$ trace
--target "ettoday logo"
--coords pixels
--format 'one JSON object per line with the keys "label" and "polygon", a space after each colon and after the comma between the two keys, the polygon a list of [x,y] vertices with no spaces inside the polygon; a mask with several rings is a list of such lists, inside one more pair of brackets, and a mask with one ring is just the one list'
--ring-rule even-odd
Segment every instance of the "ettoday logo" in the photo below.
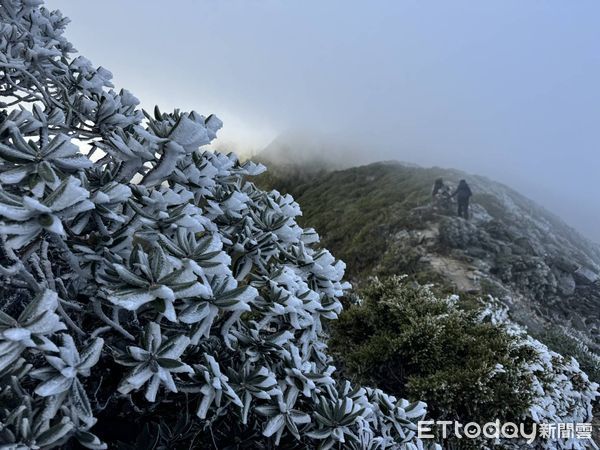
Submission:
{"label": "ettoday logo", "polygon": [[[446,439],[450,437],[461,439],[476,439],[482,437],[488,439],[514,439],[523,440],[530,444],[537,439],[557,441],[555,440],[564,439],[591,440],[593,427],[591,423],[554,423],[530,424],[507,422],[501,424],[499,420],[482,424],[471,422],[465,424],[455,421],[441,421],[427,420],[418,422],[417,435],[420,439],[432,439],[439,438]],[[440,434],[435,434],[436,427],[440,430]]]}

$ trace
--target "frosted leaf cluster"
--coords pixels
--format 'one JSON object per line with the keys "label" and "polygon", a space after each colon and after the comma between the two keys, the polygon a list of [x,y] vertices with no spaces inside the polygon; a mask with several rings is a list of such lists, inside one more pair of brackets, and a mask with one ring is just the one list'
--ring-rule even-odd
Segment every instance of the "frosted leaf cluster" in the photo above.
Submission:
{"label": "frosted leaf cluster", "polygon": [[179,402],[194,405],[198,423],[207,430],[213,422],[253,430],[257,440],[292,444],[299,448],[422,449],[425,445],[415,437],[416,421],[425,416],[425,404],[401,401],[378,390],[336,382],[324,339],[326,321],[335,319],[342,309],[339,298],[349,286],[343,282],[344,264],[319,247],[316,233],[295,223],[301,210],[290,196],[258,190],[248,178],[265,170],[261,165],[239,162],[236,156],[204,151],[222,125],[215,116],[203,116],[195,112],[143,113],[131,92],[113,90],[110,72],[77,55],[62,33],[68,21],[59,12],[46,10],[38,0],[0,0],[0,285],[3,298],[0,310],[0,447],[14,449],[58,448],[73,439],[91,450],[108,447],[95,432],[101,412],[114,407],[129,416]]}

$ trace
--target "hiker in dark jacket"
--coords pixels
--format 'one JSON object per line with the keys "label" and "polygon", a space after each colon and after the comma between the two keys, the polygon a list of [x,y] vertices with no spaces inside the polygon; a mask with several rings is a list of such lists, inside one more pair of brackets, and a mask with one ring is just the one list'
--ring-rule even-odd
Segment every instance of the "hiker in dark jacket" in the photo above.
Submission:
{"label": "hiker in dark jacket", "polygon": [[466,181],[463,179],[462,181],[461,179],[457,188],[452,195],[452,197],[456,196],[458,205],[458,216],[464,218],[468,220],[469,216],[468,214],[469,204],[469,200],[472,195],[472,191]]}

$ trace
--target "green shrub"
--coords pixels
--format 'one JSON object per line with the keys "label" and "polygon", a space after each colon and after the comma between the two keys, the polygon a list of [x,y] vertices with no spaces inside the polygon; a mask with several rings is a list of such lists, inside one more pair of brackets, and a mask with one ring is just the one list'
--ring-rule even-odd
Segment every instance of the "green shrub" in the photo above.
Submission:
{"label": "green shrub", "polygon": [[529,375],[521,370],[523,364],[534,360],[535,355],[531,348],[518,345],[516,338],[508,333],[503,326],[481,321],[477,310],[464,311],[455,305],[456,298],[444,299],[437,298],[429,287],[407,282],[397,276],[381,282],[377,280],[362,292],[363,300],[342,314],[332,333],[331,346],[349,374],[403,397],[421,399],[428,403],[431,417],[438,419],[460,420],[464,423],[471,421],[482,423],[492,420],[511,420],[524,416],[531,400]]}

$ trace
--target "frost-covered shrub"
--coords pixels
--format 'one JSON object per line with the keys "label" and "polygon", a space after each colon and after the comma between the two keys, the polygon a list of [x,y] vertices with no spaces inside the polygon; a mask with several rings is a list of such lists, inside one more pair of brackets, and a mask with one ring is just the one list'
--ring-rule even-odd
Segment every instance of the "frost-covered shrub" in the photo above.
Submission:
{"label": "frost-covered shrub", "polygon": [[222,123],[215,117],[183,112],[142,114],[132,93],[112,90],[110,72],[77,55],[62,34],[67,21],[59,12],[49,12],[36,0],[0,0],[0,237],[0,447],[14,449],[84,446],[93,450],[113,446],[147,448],[148,441],[165,448],[229,448],[270,448],[279,445],[289,448],[421,449],[423,445],[415,436],[415,422],[425,414],[425,405],[397,399],[381,391],[337,382],[324,339],[324,321],[336,319],[342,307],[338,299],[349,285],[342,281],[345,265],[317,246],[318,237],[312,229],[301,229],[294,219],[302,213],[291,197],[258,189],[246,178],[264,171],[263,166],[239,162],[235,156],[200,150],[214,139]]}
{"label": "frost-covered shrub", "polygon": [[[488,305],[481,312],[479,318],[482,322],[489,322],[503,328],[508,335],[512,336],[520,347],[534,350],[534,358],[519,368],[530,377],[530,384],[529,390],[533,393],[526,412],[526,418],[537,424],[563,424],[592,423],[594,402],[600,397],[599,385],[591,380],[587,374],[581,369],[577,360],[572,357],[565,357],[551,350],[543,343],[527,334],[524,329],[510,320],[507,307],[501,305],[494,299],[490,297]],[[572,439],[549,439],[539,443],[543,448],[554,449],[575,449],[594,448],[589,440],[580,440]]]}
{"label": "frost-covered shrub", "polygon": [[[463,424],[474,422],[482,424],[495,421],[531,424],[586,423],[592,422],[592,403],[598,396],[598,385],[590,381],[574,359],[561,356],[526,334],[524,330],[510,320],[506,309],[499,307],[495,299],[489,299],[484,308],[462,308],[459,297],[441,298],[428,287],[412,283],[401,277],[392,277],[383,281],[375,280],[360,295],[361,301],[345,310],[334,327],[331,345],[348,374],[356,377],[360,382],[370,383],[399,396],[422,399],[427,402],[430,416],[435,419],[458,421]],[[584,439],[580,441],[563,440],[545,442],[541,438],[535,445],[548,449],[584,449],[590,442]],[[486,448],[499,443],[461,439],[461,448]],[[500,443],[503,448],[532,448],[522,443],[509,440]]]}
{"label": "frost-covered shrub", "polygon": [[543,329],[534,336],[545,344],[552,350],[564,356],[572,356],[578,361],[582,370],[587,373],[591,380],[597,383],[600,383],[600,357],[597,353],[593,352],[587,344],[589,340],[581,331],[565,326],[554,326]]}

